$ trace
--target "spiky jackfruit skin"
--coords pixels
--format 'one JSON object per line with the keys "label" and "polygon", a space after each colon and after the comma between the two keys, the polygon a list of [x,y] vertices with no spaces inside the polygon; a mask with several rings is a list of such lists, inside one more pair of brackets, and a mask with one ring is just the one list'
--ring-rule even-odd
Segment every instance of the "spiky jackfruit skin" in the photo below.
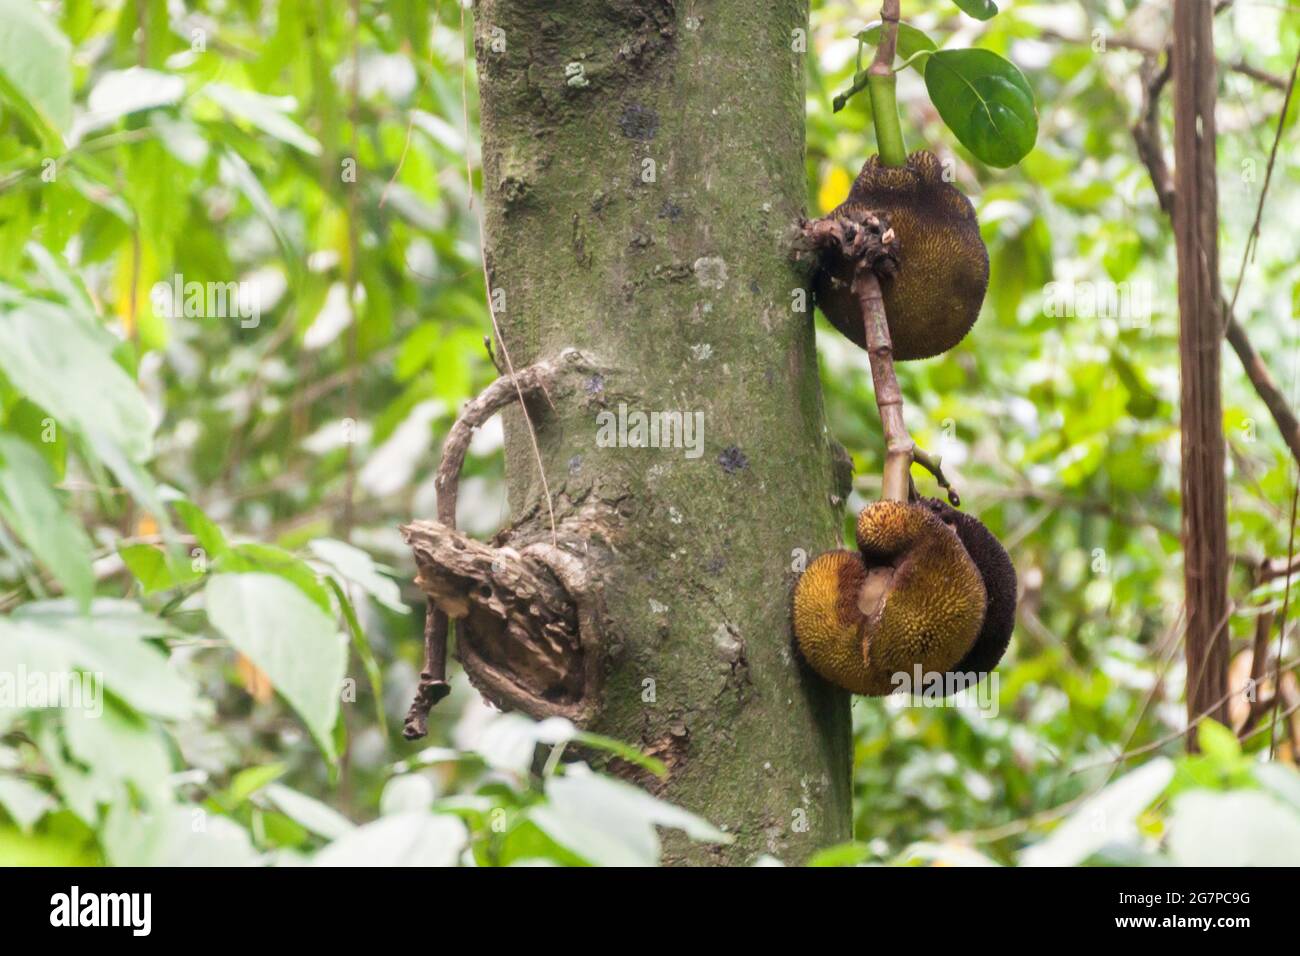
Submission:
{"label": "spiky jackfruit skin", "polygon": [[858,606],[858,597],[867,579],[867,569],[860,554],[846,550],[835,550],[821,555],[810,564],[796,584],[793,602],[793,621],[797,644],[806,661],[823,678],[854,693],[867,694],[872,683],[864,652],[866,619]]}
{"label": "spiky jackfruit skin", "polygon": [[876,615],[868,615],[866,654],[876,693],[888,693],[894,686],[891,678],[897,673],[911,674],[918,663],[924,673],[949,671],[969,651],[983,623],[987,595],[977,568],[966,553],[956,533],[924,505],[882,500],[862,509],[857,524],[858,546],[869,569],[875,566],[893,568],[893,577],[882,605]]}
{"label": "spiky jackfruit skin", "polygon": [[[944,181],[942,164],[930,151],[914,151],[905,167],[889,167],[874,156],[865,163],[846,200],[829,215],[860,220],[866,211],[883,213],[896,236],[898,268],[880,279],[895,360],[923,359],[941,354],[959,343],[975,323],[988,287],[989,262],[972,203],[952,183]],[[859,304],[851,289],[852,264],[834,263],[818,272],[815,284],[816,302],[834,326],[856,344],[865,348],[865,332]]]}
{"label": "spiky jackfruit skin", "polygon": [[952,670],[957,672],[983,675],[994,670],[1008,648],[1014,627],[1017,602],[1017,576],[1011,559],[999,541],[980,520],[969,514],[957,510],[939,499],[923,499],[923,503],[955,530],[963,546],[980,573],[987,595],[984,623],[971,648]]}
{"label": "spiky jackfruit skin", "polygon": [[924,673],[946,672],[968,653],[982,625],[986,598],[983,581],[954,531],[924,505],[888,501],[871,504],[859,516],[857,534],[860,553],[833,551],[814,560],[797,584],[794,597],[794,626],[797,643],[807,662],[824,678],[855,693],[879,697],[895,690],[895,674],[911,675],[918,664]]}

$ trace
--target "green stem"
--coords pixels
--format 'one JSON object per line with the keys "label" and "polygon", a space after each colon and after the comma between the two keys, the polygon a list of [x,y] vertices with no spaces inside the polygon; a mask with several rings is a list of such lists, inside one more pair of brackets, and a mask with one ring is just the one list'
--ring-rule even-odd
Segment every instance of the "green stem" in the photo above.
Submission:
{"label": "green stem", "polygon": [[893,72],[879,73],[872,71],[868,77],[868,86],[877,140],[878,152],[881,162],[888,166],[906,166],[907,158],[899,117],[896,94],[896,76]]}

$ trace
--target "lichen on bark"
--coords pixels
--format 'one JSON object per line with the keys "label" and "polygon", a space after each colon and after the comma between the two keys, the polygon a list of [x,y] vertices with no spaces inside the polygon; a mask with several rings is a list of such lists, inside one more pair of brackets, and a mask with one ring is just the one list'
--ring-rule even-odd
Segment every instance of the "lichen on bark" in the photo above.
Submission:
{"label": "lichen on bark", "polygon": [[[850,742],[848,698],[813,675],[792,649],[789,594],[803,561],[838,543],[842,478],[824,422],[810,308],[796,312],[809,276],[790,254],[791,229],[804,210],[802,30],[807,28],[806,2],[723,0],[703,6],[660,0],[541,2],[537,0],[479,0],[475,27],[482,107],[486,256],[503,336],[516,367],[576,347],[606,370],[591,377],[582,401],[528,402],[558,521],[595,502],[619,515],[604,592],[609,642],[601,708],[589,726],[657,753],[670,769],[657,791],[729,830],[737,842],[721,849],[667,840],[669,861],[745,863],[766,852],[792,863],[850,835]],[[541,540],[550,532],[537,467],[521,414],[506,412],[506,454],[513,544]],[[595,416],[623,405],[632,411],[703,414],[702,455],[681,447],[604,447]]]}

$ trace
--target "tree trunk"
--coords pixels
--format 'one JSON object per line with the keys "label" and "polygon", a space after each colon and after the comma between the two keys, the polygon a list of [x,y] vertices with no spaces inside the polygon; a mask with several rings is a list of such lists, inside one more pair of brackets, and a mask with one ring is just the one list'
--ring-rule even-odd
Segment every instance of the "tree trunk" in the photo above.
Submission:
{"label": "tree trunk", "polygon": [[[722,849],[669,841],[665,858],[672,862],[745,863],[766,852],[792,863],[851,835],[850,732],[848,698],[813,675],[796,655],[790,628],[790,591],[804,560],[837,544],[848,478],[825,428],[805,270],[792,260],[789,244],[806,194],[803,154],[805,0],[722,0],[697,7],[666,0],[479,0],[475,28],[480,80],[488,276],[502,336],[514,369],[576,347],[600,369],[575,393],[527,403],[558,522],[596,509],[610,518],[604,596],[606,657],[603,693],[590,729],[635,743],[667,764],[667,779],[642,783],[733,833],[737,842]],[[526,422],[517,408],[505,416],[511,542],[550,540],[550,519]],[[702,447],[636,447],[634,413],[671,412],[702,423]],[[630,440],[609,447],[608,417],[625,405]]]}
{"label": "tree trunk", "polygon": [[[1203,714],[1227,724],[1228,667],[1225,448],[1222,426],[1220,363],[1223,322],[1218,291],[1217,209],[1215,127],[1216,64],[1212,37],[1213,5],[1202,0],[1175,0],[1173,70],[1175,100],[1175,191],[1174,224],[1177,249],[1180,325],[1182,493],[1186,628],[1187,706],[1191,721]],[[1195,749],[1194,727],[1188,745]]]}

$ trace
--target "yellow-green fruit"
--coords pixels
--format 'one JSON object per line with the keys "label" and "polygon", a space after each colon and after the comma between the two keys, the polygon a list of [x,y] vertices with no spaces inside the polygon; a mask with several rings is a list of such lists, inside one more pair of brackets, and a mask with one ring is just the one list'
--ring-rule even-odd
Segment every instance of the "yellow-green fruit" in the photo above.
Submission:
{"label": "yellow-green fruit", "polygon": [[794,630],[799,649],[812,668],[829,681],[856,693],[879,697],[896,689],[896,675],[913,676],[918,665],[924,674],[947,672],[970,651],[985,619],[986,591],[979,573],[954,531],[924,505],[887,501],[870,504],[859,516],[857,532],[860,553],[838,550],[820,556],[809,566],[796,586],[794,598]]}
{"label": "yellow-green fruit", "polygon": [[821,555],[808,566],[796,585],[793,602],[793,619],[796,641],[805,659],[818,674],[830,682],[856,693],[869,694],[872,681],[864,653],[865,618],[858,606],[858,596],[867,580],[867,571],[860,554],[845,550],[835,550]]}
{"label": "yellow-green fruit", "polygon": [[[952,183],[945,181],[943,164],[929,151],[916,151],[902,167],[885,166],[874,156],[865,163],[846,200],[829,215],[860,220],[865,212],[884,213],[896,237],[898,266],[894,274],[880,279],[895,360],[921,359],[941,354],[959,343],[976,321],[988,286],[989,261],[972,204]],[[866,345],[860,306],[851,289],[851,263],[824,263],[814,286],[819,307],[836,328],[862,348]]]}

